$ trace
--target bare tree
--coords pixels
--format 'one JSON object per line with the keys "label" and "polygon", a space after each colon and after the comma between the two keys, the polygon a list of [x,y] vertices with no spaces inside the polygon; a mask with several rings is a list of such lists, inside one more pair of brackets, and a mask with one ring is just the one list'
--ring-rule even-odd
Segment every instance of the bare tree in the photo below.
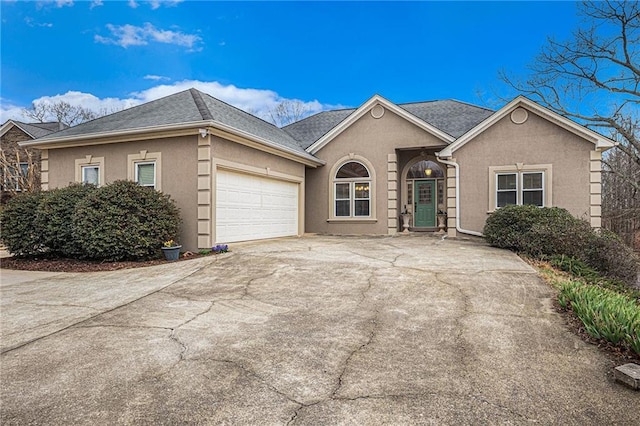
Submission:
{"label": "bare tree", "polygon": [[[634,167],[640,167],[640,6],[639,2],[585,1],[580,8],[584,26],[574,32],[572,40],[560,42],[550,38],[546,46],[529,67],[530,75],[523,79],[513,77],[501,71],[501,79],[517,90],[534,99],[556,112],[576,120],[604,134],[611,135],[620,142],[616,149],[631,159]],[[640,191],[640,183],[624,170],[618,170],[604,158],[612,173],[620,173],[627,184]]]}
{"label": "bare tree", "polygon": [[60,101],[52,103],[40,101],[32,103],[31,107],[23,109],[23,114],[27,117],[39,122],[52,121],[56,121],[67,126],[72,126],[87,121],[91,120],[105,114],[95,112],[90,109],[80,106],[75,106],[64,101]]}
{"label": "bare tree", "polygon": [[39,157],[29,149],[23,150],[22,154],[16,150],[15,154],[15,158],[8,158],[4,149],[0,149],[0,180],[1,194],[0,199],[2,202],[20,192],[31,192],[38,191],[40,187],[40,178]]}
{"label": "bare tree", "polygon": [[612,230],[629,229],[628,235],[622,235],[628,243],[632,244],[638,233],[640,205],[640,2],[608,1],[583,1],[579,9],[583,22],[569,41],[558,41],[550,38],[541,52],[529,66],[529,75],[523,78],[514,77],[503,71],[499,77],[511,87],[562,115],[575,120],[618,141],[617,146],[604,154],[603,195],[603,223]]}
{"label": "bare tree", "polygon": [[277,127],[282,127],[299,120],[310,114],[310,109],[306,104],[298,100],[284,100],[275,107],[269,110],[269,118]]}

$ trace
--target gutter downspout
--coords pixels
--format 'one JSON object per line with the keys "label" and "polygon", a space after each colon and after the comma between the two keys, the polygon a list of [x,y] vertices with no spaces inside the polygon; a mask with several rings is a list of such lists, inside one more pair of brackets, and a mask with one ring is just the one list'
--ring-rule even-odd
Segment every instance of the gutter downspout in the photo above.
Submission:
{"label": "gutter downspout", "polygon": [[454,167],[456,171],[455,182],[456,182],[455,195],[456,219],[456,230],[461,233],[482,237],[484,235],[479,232],[470,230],[462,229],[460,225],[460,199],[459,192],[460,194],[459,177],[459,164],[454,161],[450,160],[446,160],[442,158],[438,155],[440,153],[435,153],[439,161],[443,163]]}

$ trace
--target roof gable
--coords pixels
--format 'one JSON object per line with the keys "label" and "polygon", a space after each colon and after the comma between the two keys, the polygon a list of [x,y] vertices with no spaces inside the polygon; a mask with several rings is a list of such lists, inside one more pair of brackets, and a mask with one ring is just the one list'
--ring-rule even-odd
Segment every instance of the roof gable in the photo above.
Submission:
{"label": "roof gable", "polygon": [[447,143],[451,143],[455,138],[410,113],[406,110],[378,95],[374,95],[373,97],[352,112],[338,124],[305,149],[308,153],[314,154],[324,147],[376,105],[380,105],[406,120]]}
{"label": "roof gable", "polygon": [[30,123],[21,122],[16,120],[7,120],[0,128],[0,136],[3,136],[14,127],[16,127],[22,131],[32,139],[34,139],[45,136],[60,130],[60,125],[58,122]]}
{"label": "roof gable", "polygon": [[452,157],[454,152],[472,140],[478,135],[505,117],[519,107],[523,107],[526,109],[534,112],[545,119],[586,140],[594,144],[596,149],[605,150],[615,146],[615,142],[597,133],[544,107],[529,99],[523,96],[518,96],[506,105],[465,133],[453,143],[442,150],[438,155],[443,158]]}

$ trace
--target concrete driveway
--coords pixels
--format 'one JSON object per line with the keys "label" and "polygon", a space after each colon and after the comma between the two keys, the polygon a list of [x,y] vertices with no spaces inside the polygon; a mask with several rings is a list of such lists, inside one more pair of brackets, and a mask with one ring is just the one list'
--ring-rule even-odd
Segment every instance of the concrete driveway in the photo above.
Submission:
{"label": "concrete driveway", "polygon": [[319,424],[637,424],[639,394],[612,381],[612,362],[569,332],[551,306],[553,294],[529,266],[510,253],[470,241],[456,241],[420,236],[404,236],[391,238],[311,237],[232,245],[233,253],[156,267],[91,274],[68,274],[8,280],[8,271],[2,271],[1,306],[1,424],[254,424],[258,425]]}

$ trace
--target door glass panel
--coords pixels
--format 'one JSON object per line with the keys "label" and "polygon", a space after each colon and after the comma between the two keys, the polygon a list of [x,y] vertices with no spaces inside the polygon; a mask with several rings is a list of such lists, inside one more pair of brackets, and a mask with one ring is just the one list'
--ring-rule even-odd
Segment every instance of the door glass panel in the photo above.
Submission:
{"label": "door glass panel", "polygon": [[432,202],[432,186],[428,184],[420,184],[418,188],[418,200],[417,200],[419,204],[431,204]]}

